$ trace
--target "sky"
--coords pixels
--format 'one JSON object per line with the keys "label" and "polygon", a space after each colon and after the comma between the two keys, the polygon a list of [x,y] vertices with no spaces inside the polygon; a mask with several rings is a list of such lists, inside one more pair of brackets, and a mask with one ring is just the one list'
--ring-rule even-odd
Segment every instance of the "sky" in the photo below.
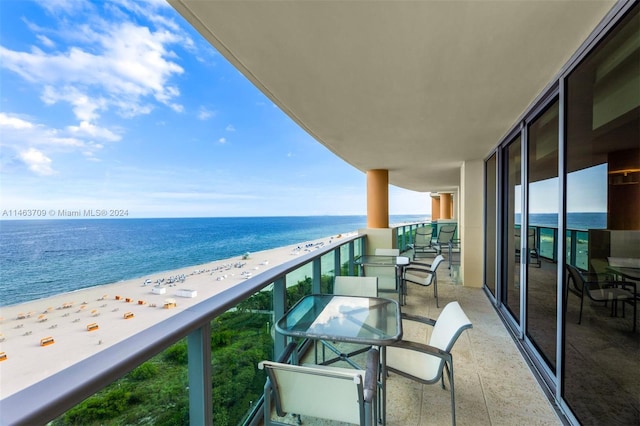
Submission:
{"label": "sky", "polygon": [[[306,133],[234,68],[163,0],[121,0],[99,1],[69,0],[1,0],[0,5],[0,215],[0,220],[23,210],[36,210],[50,219],[61,210],[88,210],[127,211],[127,217],[182,217],[366,215],[366,175],[338,158]],[[428,193],[418,193],[389,186],[389,214],[430,215],[431,201]]]}

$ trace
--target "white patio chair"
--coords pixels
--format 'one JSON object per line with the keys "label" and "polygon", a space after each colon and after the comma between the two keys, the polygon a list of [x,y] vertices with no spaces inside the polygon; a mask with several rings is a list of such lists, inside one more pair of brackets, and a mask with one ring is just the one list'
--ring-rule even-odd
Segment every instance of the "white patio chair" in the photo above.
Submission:
{"label": "white patio chair", "polygon": [[434,326],[428,344],[403,340],[387,348],[386,359],[387,370],[424,384],[434,384],[441,380],[443,390],[445,387],[443,371],[446,371],[450,388],[452,422],[455,426],[455,404],[453,358],[451,351],[458,338],[464,330],[472,328],[472,324],[460,306],[458,302],[451,302],[445,306],[437,320],[411,315],[403,315],[403,321],[412,321]]}
{"label": "white patio chair", "polygon": [[288,424],[272,418],[273,408],[279,417],[291,414],[362,425],[372,425],[376,424],[378,371],[379,365],[379,353],[375,348],[368,352],[366,370],[359,370],[309,365],[300,366],[268,361],[259,362],[259,368],[266,370],[268,378],[264,390],[264,426]]}
{"label": "white patio chair", "polygon": [[416,284],[424,286],[429,286],[433,285],[434,291],[434,295],[436,302],[436,306],[439,307],[437,287],[437,269],[444,260],[443,255],[438,255],[431,264],[429,264],[418,262],[413,262],[404,268],[402,279],[404,282],[403,286],[406,290],[406,282],[410,282]]}
{"label": "white patio chair", "polygon": [[[395,266],[380,266],[364,265],[364,276],[378,277],[378,293],[396,293],[400,298],[400,293],[398,287],[397,270]],[[382,248],[378,248],[374,251],[376,256],[399,256],[399,249]]]}
{"label": "white patio chair", "polygon": [[433,252],[432,247],[432,243],[436,236],[436,227],[428,226],[424,226],[416,229],[414,240],[412,245],[413,253],[413,260],[423,255],[427,255]]}

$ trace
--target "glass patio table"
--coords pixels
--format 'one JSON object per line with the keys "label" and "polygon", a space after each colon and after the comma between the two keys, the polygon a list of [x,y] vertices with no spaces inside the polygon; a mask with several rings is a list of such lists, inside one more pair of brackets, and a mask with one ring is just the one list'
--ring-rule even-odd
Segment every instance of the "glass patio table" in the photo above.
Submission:
{"label": "glass patio table", "polygon": [[346,296],[341,296],[326,294],[312,294],[304,297],[293,306],[275,325],[276,331],[282,335],[293,337],[346,342],[380,347],[380,376],[378,380],[380,390],[379,394],[380,422],[385,425],[386,413],[386,347],[400,340],[402,336],[402,324],[399,303],[390,299],[374,297]]}

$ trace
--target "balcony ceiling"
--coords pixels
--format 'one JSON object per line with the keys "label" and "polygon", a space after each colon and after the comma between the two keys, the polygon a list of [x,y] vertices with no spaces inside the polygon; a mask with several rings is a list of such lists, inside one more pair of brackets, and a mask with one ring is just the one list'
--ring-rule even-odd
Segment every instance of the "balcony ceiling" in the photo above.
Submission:
{"label": "balcony ceiling", "polygon": [[483,159],[512,126],[530,104],[551,81],[611,8],[615,1],[375,1],[227,1],[169,0],[170,4],[257,87],[306,131],[339,157],[363,172],[372,169],[389,169],[390,184],[421,192],[454,190],[459,186],[460,167],[464,161]]}

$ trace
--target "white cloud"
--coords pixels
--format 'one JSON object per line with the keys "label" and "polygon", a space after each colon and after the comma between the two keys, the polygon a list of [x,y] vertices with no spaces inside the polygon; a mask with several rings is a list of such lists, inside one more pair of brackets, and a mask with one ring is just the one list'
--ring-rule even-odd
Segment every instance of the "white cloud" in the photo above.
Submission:
{"label": "white cloud", "polygon": [[221,144],[223,144],[227,143],[227,142],[226,138],[223,137],[221,138],[217,141]]}
{"label": "white cloud", "polygon": [[95,157],[95,153],[90,151],[86,151],[82,153],[88,161],[97,162],[101,162],[101,160],[99,158]]}
{"label": "white cloud", "polygon": [[19,153],[20,158],[27,166],[30,170],[39,175],[45,176],[54,174],[55,172],[51,167],[52,160],[44,155],[42,152],[34,148],[31,148],[27,150]]}
{"label": "white cloud", "polygon": [[67,13],[71,13],[76,12],[82,10],[87,6],[87,2],[84,0],[40,0],[37,2],[49,12],[53,14]]}
{"label": "white cloud", "polygon": [[33,128],[33,124],[29,122],[16,117],[12,117],[0,112],[0,127],[10,128],[15,129],[28,129]]}
{"label": "white cloud", "polygon": [[203,120],[207,120],[210,118],[215,116],[215,111],[211,111],[204,107],[200,107],[200,109],[198,113],[198,119]]}
{"label": "white cloud", "polygon": [[88,136],[92,138],[100,139],[108,141],[117,141],[121,139],[121,137],[107,129],[96,126],[86,121],[82,121],[79,126],[69,126],[68,130],[73,134]]}
{"label": "white cloud", "polygon": [[55,45],[53,41],[51,39],[44,35],[38,35],[36,36],[41,43],[47,47],[54,47]]}
{"label": "white cloud", "polygon": [[233,125],[229,124],[226,128],[226,131],[231,132],[235,132],[236,129],[235,128]]}
{"label": "white cloud", "polygon": [[[45,51],[34,45],[30,51],[19,51],[0,46],[1,66],[18,74],[29,82],[42,87],[42,98],[45,103],[68,102],[79,120],[94,120],[98,118],[98,112],[113,108],[123,116],[128,117],[149,113],[153,108],[152,99],[178,112],[182,112],[183,108],[176,100],[180,95],[179,87],[170,83],[171,78],[184,72],[183,68],[176,62],[176,54],[167,47],[178,43],[183,44],[188,38],[175,27],[166,27],[167,19],[163,19],[164,26],[154,29],[127,21],[109,22],[96,15],[91,18],[90,24],[70,26],[66,23],[59,31],[30,26],[32,31],[48,31],[48,35],[36,34],[46,47],[56,46],[51,37],[58,36],[74,43],[64,51]],[[82,4],[78,2],[66,2],[58,1],[44,4],[53,13],[58,7],[64,11],[76,10]],[[139,9],[140,5],[136,2],[120,2]],[[152,10],[161,6],[155,3],[146,3]]]}
{"label": "white cloud", "polygon": [[91,97],[72,86],[67,86],[63,87],[58,90],[53,86],[47,85],[44,88],[41,98],[47,105],[52,105],[60,101],[65,101],[71,104],[75,115],[79,120],[90,121],[98,119],[97,111],[106,109],[108,102],[105,98],[97,96]]}
{"label": "white cloud", "polygon": [[[21,164],[25,164],[30,171],[39,175],[49,175],[53,173],[53,163],[49,156],[53,152],[63,153],[82,152],[85,157],[92,161],[100,161],[93,155],[103,148],[102,141],[111,142],[120,140],[120,136],[107,129],[99,127],[87,122],[82,122],[77,126],[70,126],[60,129],[54,128],[14,114],[0,113],[0,146],[7,159],[13,156],[22,160]],[[86,155],[91,152],[91,156]]]}

